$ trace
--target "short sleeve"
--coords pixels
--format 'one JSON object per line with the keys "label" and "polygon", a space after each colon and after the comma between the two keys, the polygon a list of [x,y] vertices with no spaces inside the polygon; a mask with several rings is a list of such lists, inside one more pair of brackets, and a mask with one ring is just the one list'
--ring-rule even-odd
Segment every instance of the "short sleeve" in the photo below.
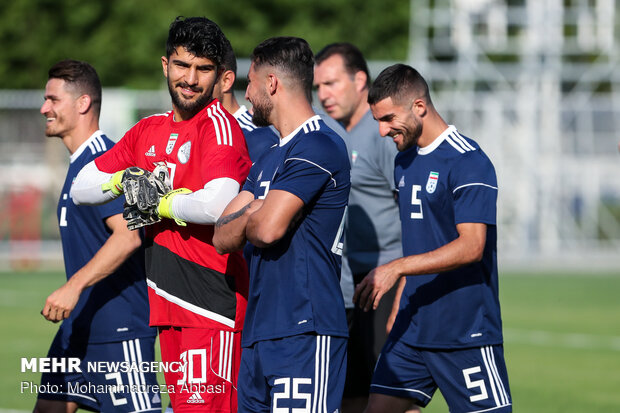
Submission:
{"label": "short sleeve", "polygon": [[250,170],[249,174],[242,188],[243,191],[247,191],[253,194],[254,194],[255,184],[257,181],[257,171],[259,168],[253,166]]}
{"label": "short sleeve", "polygon": [[485,223],[491,225],[496,225],[497,203],[498,188],[494,167],[488,158],[481,151],[477,151],[468,156],[464,157],[451,172],[451,184],[454,200],[455,223]]}
{"label": "short sleeve", "polygon": [[140,123],[132,128],[111,148],[100,156],[96,158],[95,163],[98,169],[103,172],[109,173],[113,173],[117,171],[122,170],[135,165],[135,158],[133,149]]}
{"label": "short sleeve", "polygon": [[97,213],[102,221],[114,215],[121,214],[123,213],[125,198],[124,194],[115,199],[107,203],[95,206]]}
{"label": "short sleeve", "polygon": [[284,167],[275,182],[271,185],[270,190],[275,189],[286,191],[295,195],[307,205],[327,184],[335,187],[346,184],[335,180],[336,165],[334,159],[338,150],[330,139],[326,136],[315,134],[311,140],[307,137],[295,143],[295,147],[290,151],[284,161]]}
{"label": "short sleeve", "polygon": [[225,145],[217,145],[214,150],[203,152],[203,161],[201,167],[201,177],[204,182],[208,182],[214,179],[226,177],[236,180],[242,186],[250,169],[251,163],[246,149],[242,150],[238,148]]}

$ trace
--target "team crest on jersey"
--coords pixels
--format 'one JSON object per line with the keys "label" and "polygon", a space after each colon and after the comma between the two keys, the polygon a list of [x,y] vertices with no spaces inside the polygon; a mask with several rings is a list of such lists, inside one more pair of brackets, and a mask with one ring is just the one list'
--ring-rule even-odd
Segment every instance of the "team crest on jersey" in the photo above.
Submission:
{"label": "team crest on jersey", "polygon": [[166,148],[166,154],[170,155],[172,152],[176,142],[178,138],[178,134],[174,133],[172,133],[169,138]]}
{"label": "team crest on jersey", "polygon": [[191,141],[189,141],[185,143],[179,148],[177,155],[177,157],[180,163],[183,164],[187,163],[190,157],[191,145]]}
{"label": "team crest on jersey", "polygon": [[354,164],[355,164],[356,161],[358,157],[358,152],[354,150],[352,152],[351,159],[351,163]]}
{"label": "team crest on jersey", "polygon": [[437,185],[439,175],[438,172],[435,172],[431,171],[426,185],[426,189],[427,193],[431,194],[434,193]]}

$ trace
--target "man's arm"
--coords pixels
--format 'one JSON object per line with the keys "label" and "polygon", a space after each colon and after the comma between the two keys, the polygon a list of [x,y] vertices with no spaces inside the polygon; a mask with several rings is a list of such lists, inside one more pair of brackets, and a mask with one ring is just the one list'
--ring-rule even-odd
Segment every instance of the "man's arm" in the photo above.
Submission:
{"label": "man's arm", "polygon": [[401,277],[395,292],[394,300],[392,304],[392,308],[385,326],[386,330],[386,335],[390,333],[393,326],[400,307],[400,301],[404,288],[406,284],[406,277]]}
{"label": "man's arm", "polygon": [[437,249],[421,254],[408,256],[394,260],[371,271],[357,286],[353,299],[362,308],[366,311],[372,308],[376,309],[380,300],[402,276],[439,273],[455,269],[481,260],[486,242],[486,224],[480,223],[463,223],[457,225],[458,237],[453,241]]}
{"label": "man's arm", "polygon": [[[181,193],[170,199],[161,200],[159,211],[162,217],[198,224],[215,224],[227,207],[238,194],[240,187],[239,183],[233,179],[224,177],[225,178],[217,178],[207,182],[203,188],[195,192],[185,193]],[[168,212],[162,213],[161,203],[168,202],[169,205],[163,210]]]}
{"label": "man's arm", "polygon": [[51,294],[47,299],[41,313],[49,321],[58,322],[68,317],[78,301],[81,292],[111,274],[140,247],[141,241],[138,231],[129,231],[121,213],[106,218],[105,222],[112,232],[108,239],[88,263],[74,274],[66,283]]}
{"label": "man's arm", "polygon": [[213,240],[213,244],[220,255],[242,249],[246,242],[246,227],[249,215],[262,205],[262,200],[254,200],[254,195],[248,191],[241,191],[226,207],[217,221],[215,227]]}
{"label": "man's arm", "polygon": [[261,208],[257,210],[249,216],[246,231],[246,238],[254,245],[261,248],[268,247],[278,242],[287,233],[289,229],[297,220],[304,206],[304,202],[298,197],[286,191],[280,190],[270,190],[267,195]]}

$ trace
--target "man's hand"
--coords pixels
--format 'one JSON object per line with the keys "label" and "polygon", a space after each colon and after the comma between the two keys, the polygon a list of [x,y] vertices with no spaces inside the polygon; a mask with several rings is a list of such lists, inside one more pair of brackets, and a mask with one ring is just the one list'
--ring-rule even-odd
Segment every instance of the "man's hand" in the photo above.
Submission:
{"label": "man's hand", "polygon": [[137,167],[130,167],[125,170],[122,181],[122,185],[126,198],[126,202],[130,205],[136,205],[139,210],[143,212],[149,212],[155,210],[159,203],[159,198],[163,196],[171,190],[161,178],[150,172]]}
{"label": "man's hand", "polygon": [[123,217],[127,222],[127,228],[130,230],[134,230],[149,225],[159,222],[161,219],[157,213],[155,209],[151,211],[140,211],[136,205],[130,205],[125,201],[123,213]]}
{"label": "man's hand", "polygon": [[123,216],[127,222],[128,228],[132,230],[148,225],[153,224],[161,220],[157,210],[160,202],[160,198],[170,192],[170,188],[167,183],[167,169],[158,166],[153,173],[137,167],[133,167],[127,168],[124,172],[122,180],[122,186],[125,193],[126,201]]}
{"label": "man's hand", "polygon": [[47,299],[41,313],[47,320],[55,323],[67,318],[68,318],[78,301],[81,292],[80,289],[74,288],[71,283],[67,282],[51,294]]}
{"label": "man's hand", "polygon": [[354,303],[356,303],[365,311],[377,308],[381,299],[392,287],[398,280],[401,275],[397,270],[394,261],[373,269],[357,286],[353,298]]}

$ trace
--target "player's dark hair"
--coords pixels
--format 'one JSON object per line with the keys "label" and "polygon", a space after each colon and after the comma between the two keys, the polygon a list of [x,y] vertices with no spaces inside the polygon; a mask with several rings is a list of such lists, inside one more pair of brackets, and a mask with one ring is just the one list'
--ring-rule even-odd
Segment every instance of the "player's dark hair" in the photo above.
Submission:
{"label": "player's dark hair", "polygon": [[91,100],[91,104],[95,115],[99,117],[102,98],[102,89],[100,80],[96,71],[89,63],[75,60],[67,59],[58,62],[51,67],[48,72],[48,79],[60,79],[64,80],[69,88],[79,95],[88,95]]}
{"label": "player's dark hair", "polygon": [[352,77],[358,72],[361,71],[366,74],[367,79],[366,84],[369,87],[371,83],[367,63],[361,51],[353,44],[346,42],[341,42],[339,43],[333,43],[326,46],[316,54],[315,59],[317,65],[321,64],[322,62],[335,55],[340,55],[343,59],[345,68],[348,74]]}
{"label": "player's dark hair", "polygon": [[218,66],[221,66],[225,47],[225,37],[218,25],[214,22],[204,17],[190,17],[186,18],[179,16],[171,23],[168,38],[166,44],[166,57],[170,57],[175,52],[178,47],[183,47],[190,53],[197,57],[206,58],[212,61]]}
{"label": "player's dark hair", "polygon": [[306,95],[309,102],[312,102],[312,89],[313,77],[314,57],[311,49],[306,40],[295,37],[275,37],[266,40],[259,44],[254,50],[251,56],[251,60],[255,67],[258,68],[264,65],[268,65],[280,70],[290,76],[291,81],[296,82]]}
{"label": "player's dark hair", "polygon": [[224,38],[224,51],[222,61],[222,65],[225,71],[231,70],[236,76],[237,72],[237,62],[236,57],[234,51],[230,42],[227,38]]}
{"label": "player's dark hair", "polygon": [[402,103],[409,99],[423,98],[428,105],[432,105],[430,97],[429,88],[427,83],[417,70],[405,64],[395,64],[383,70],[370,87],[368,97],[368,103],[372,105],[380,101],[389,97],[395,102]]}

